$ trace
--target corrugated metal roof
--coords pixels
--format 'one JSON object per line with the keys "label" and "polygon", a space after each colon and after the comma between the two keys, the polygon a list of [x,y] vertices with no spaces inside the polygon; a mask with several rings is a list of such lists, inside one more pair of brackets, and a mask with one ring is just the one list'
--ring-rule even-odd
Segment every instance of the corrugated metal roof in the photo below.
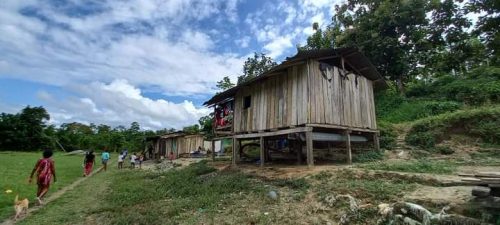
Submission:
{"label": "corrugated metal roof", "polygon": [[315,50],[299,51],[295,56],[287,58],[285,61],[266,72],[258,76],[225,91],[215,95],[209,100],[204,103],[204,105],[209,106],[227,99],[233,98],[239,89],[264,79],[268,77],[283,74],[283,70],[294,65],[304,63],[308,59],[317,59],[338,58],[343,57],[353,68],[357,72],[369,79],[375,82],[375,86],[385,88],[387,85],[382,77],[367,57],[362,54],[357,48],[348,47],[348,48],[325,49]]}

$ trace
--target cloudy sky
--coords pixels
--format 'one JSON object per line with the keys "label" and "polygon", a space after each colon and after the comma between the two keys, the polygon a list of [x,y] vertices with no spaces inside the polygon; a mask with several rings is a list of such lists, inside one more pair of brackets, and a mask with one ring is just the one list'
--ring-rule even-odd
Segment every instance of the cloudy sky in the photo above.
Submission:
{"label": "cloudy sky", "polygon": [[60,124],[65,122],[102,123],[113,125],[128,125],[135,120],[147,129],[177,128],[196,123],[199,117],[210,111],[201,104],[214,94],[216,82],[225,76],[230,76],[234,82],[241,71],[243,61],[254,52],[264,52],[279,61],[296,53],[296,45],[304,43],[307,36],[312,33],[311,22],[326,23],[332,15],[335,0],[257,1],[253,0],[84,0],[0,0],[0,112],[15,113],[27,105],[46,107],[51,115],[51,123]]}

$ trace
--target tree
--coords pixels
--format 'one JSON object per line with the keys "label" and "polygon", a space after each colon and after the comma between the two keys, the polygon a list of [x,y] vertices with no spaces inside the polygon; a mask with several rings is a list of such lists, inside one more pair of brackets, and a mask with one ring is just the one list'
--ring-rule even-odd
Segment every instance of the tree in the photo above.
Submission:
{"label": "tree", "polygon": [[243,70],[243,75],[239,76],[238,78],[238,82],[236,83],[240,84],[251,79],[260,75],[277,65],[277,63],[273,61],[273,59],[267,56],[263,53],[259,54],[255,52],[253,57],[249,57],[244,63]]}
{"label": "tree", "polygon": [[183,133],[184,132],[188,134],[196,134],[200,132],[200,128],[198,124],[194,124],[194,125],[184,127],[183,129]]}
{"label": "tree", "polygon": [[480,37],[485,42],[487,47],[488,57],[494,65],[498,65],[500,61],[499,62],[500,42],[500,2],[496,0],[472,0],[468,5],[468,10],[475,13],[483,13],[483,15],[479,17],[474,33]]}
{"label": "tree", "polygon": [[201,126],[201,131],[204,133],[207,138],[209,138],[213,137],[214,133],[213,132],[214,116],[214,112],[213,112],[209,114],[209,115],[201,117],[199,120],[200,128]]}
{"label": "tree", "polygon": [[231,82],[230,78],[227,76],[226,76],[220,81],[218,81],[216,86],[220,91],[224,91],[231,88],[235,86],[235,84]]}

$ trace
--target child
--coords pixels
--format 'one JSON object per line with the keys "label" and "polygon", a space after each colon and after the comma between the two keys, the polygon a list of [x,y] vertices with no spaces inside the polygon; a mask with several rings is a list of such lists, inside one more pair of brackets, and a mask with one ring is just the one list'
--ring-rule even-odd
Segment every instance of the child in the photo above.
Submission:
{"label": "child", "polygon": [[119,154],[118,159],[118,169],[122,169],[123,168],[123,164],[124,158],[123,154]]}
{"label": "child", "polygon": [[173,160],[175,160],[175,156],[173,152],[174,151],[171,151],[168,157],[169,160],[172,164]]}
{"label": "child", "polygon": [[142,163],[144,159],[144,155],[142,154],[141,153],[138,160],[139,162],[139,166],[140,170],[142,167]]}
{"label": "child", "polygon": [[104,151],[101,155],[101,158],[103,166],[104,171],[108,170],[107,169],[107,163],[110,157],[109,153],[108,153],[107,149],[104,149]]}
{"label": "child", "polygon": [[48,191],[52,177],[54,182],[56,182],[56,177],[54,161],[50,158],[53,154],[51,150],[45,150],[43,153],[43,158],[38,160],[29,178],[29,183],[31,183],[33,176],[36,171],[37,175],[37,183],[38,187],[37,192],[37,199],[40,205],[43,201],[41,200]]}
{"label": "child", "polygon": [[136,162],[137,158],[136,153],[133,153],[130,157],[131,168],[134,169],[135,167]]}

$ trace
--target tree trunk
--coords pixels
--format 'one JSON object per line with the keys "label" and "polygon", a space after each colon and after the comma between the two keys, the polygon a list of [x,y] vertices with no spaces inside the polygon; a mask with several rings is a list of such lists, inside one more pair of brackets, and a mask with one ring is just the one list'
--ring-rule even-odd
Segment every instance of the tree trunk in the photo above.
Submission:
{"label": "tree trunk", "polygon": [[398,91],[400,95],[404,95],[405,93],[405,88],[401,77],[399,77],[396,79],[396,83],[398,90]]}

